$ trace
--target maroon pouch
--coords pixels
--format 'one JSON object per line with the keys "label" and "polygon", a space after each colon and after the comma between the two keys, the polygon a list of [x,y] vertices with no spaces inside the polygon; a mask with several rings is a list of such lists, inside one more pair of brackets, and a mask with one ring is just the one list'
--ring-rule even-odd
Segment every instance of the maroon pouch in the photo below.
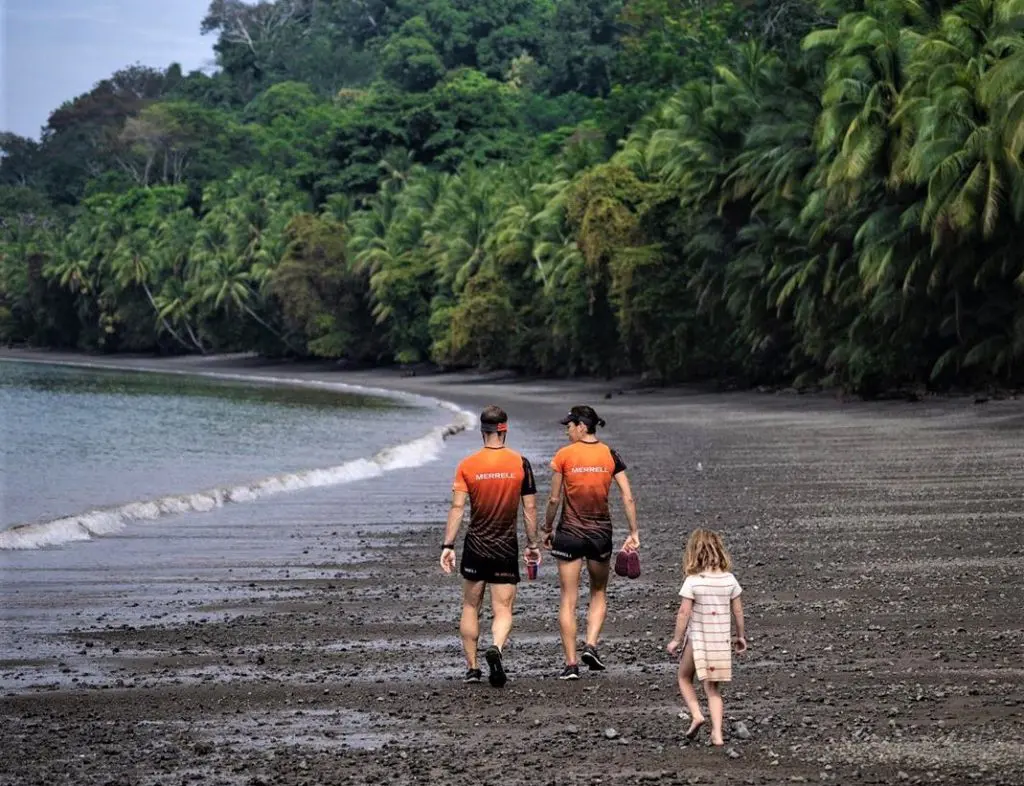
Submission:
{"label": "maroon pouch", "polygon": [[638,551],[629,551],[621,550],[617,556],[615,562],[614,570],[617,575],[634,579],[640,576],[641,572],[639,556]]}
{"label": "maroon pouch", "polygon": [[615,562],[614,570],[617,575],[625,577],[628,576],[628,554],[625,550],[618,552]]}
{"label": "maroon pouch", "polygon": [[627,560],[627,571],[629,579],[637,579],[641,574],[641,569],[639,555],[638,551],[633,551],[628,553]]}

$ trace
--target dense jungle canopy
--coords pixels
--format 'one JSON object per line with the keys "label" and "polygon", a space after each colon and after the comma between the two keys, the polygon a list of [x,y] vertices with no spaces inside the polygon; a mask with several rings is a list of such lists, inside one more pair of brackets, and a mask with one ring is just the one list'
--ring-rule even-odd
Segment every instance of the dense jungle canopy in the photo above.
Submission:
{"label": "dense jungle canopy", "polygon": [[965,387],[1021,384],[1024,376],[1024,0],[737,0],[262,0],[213,0],[202,29],[216,40],[217,68],[209,73],[128,66],[52,112],[39,141],[0,134],[0,341],[106,352],[205,353],[252,349],[267,355],[514,369],[537,374],[643,374],[654,380],[842,386],[865,395],[896,386]]}

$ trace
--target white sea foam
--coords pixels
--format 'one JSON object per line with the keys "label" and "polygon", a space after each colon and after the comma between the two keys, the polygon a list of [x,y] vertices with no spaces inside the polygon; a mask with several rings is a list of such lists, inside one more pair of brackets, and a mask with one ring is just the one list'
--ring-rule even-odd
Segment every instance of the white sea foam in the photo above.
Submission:
{"label": "white sea foam", "polygon": [[[419,466],[434,460],[440,455],[446,439],[469,428],[475,421],[475,416],[452,403],[410,394],[398,394],[389,390],[338,383],[289,378],[220,373],[167,370],[154,371],[252,382],[323,388],[354,393],[378,395],[441,407],[455,414],[454,420],[408,442],[384,448],[371,457],[358,458],[336,466],[276,475],[248,484],[220,487],[204,491],[131,502],[120,506],[97,509],[49,521],[14,526],[0,533],[0,550],[28,550],[61,545],[120,532],[133,522],[154,520],[167,516],[210,511],[228,504],[249,502],[271,495],[327,486],[339,485],[377,476],[389,471]],[[82,363],[68,365],[125,371],[149,370],[128,367]]]}

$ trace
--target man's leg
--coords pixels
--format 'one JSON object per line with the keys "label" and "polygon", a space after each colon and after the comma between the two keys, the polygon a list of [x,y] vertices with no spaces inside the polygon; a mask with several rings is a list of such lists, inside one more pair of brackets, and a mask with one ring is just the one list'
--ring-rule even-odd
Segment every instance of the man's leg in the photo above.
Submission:
{"label": "man's leg", "polygon": [[513,606],[517,588],[516,584],[489,584],[493,614],[492,632],[493,642],[484,654],[489,668],[489,682],[494,687],[501,687],[506,684],[507,679],[502,660],[502,651],[507,641],[512,625]]}
{"label": "man's leg", "polygon": [[568,561],[558,560],[558,567],[561,591],[559,618],[560,633],[567,665],[576,665],[577,661],[576,645],[577,627],[576,615],[578,600],[579,580],[582,567],[582,559]]}
{"label": "man's leg", "polygon": [[603,562],[587,559],[587,566],[589,575],[590,595],[588,610],[586,644],[596,648],[605,621],[607,610],[607,587],[609,575],[610,561]]}
{"label": "man's leg", "polygon": [[517,584],[490,584],[490,591],[493,614],[492,631],[493,643],[499,650],[503,650],[511,631],[513,620],[513,607],[517,592]]}
{"label": "man's leg", "polygon": [[464,580],[463,585],[463,605],[460,626],[460,631],[468,669],[478,669],[477,658],[477,649],[479,634],[479,611],[482,604],[484,592],[486,586],[485,582]]}

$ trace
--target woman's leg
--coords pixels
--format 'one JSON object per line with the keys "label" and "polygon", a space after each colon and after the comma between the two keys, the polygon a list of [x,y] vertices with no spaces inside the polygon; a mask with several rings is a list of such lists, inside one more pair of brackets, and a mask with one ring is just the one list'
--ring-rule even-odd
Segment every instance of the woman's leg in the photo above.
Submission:
{"label": "woman's leg", "polygon": [[576,651],[577,623],[576,618],[578,600],[579,582],[582,566],[582,559],[568,561],[558,560],[558,567],[561,592],[559,619],[560,634],[567,664],[573,665],[577,664]]}
{"label": "woman's leg", "polygon": [[609,574],[610,562],[603,562],[587,559],[587,566],[589,575],[590,595],[587,617],[587,628],[586,643],[596,648],[605,621],[607,610],[607,586]]}
{"label": "woman's leg", "polygon": [[724,744],[723,731],[723,719],[724,713],[723,700],[716,681],[705,680],[703,684],[707,696],[709,713],[711,717],[712,729],[711,737],[713,745],[720,746]]}
{"label": "woman's leg", "polygon": [[696,690],[693,681],[695,670],[692,645],[688,642],[685,647],[679,663],[678,674],[678,685],[683,699],[691,716],[691,724],[686,733],[686,737],[692,737],[703,724],[705,719],[700,707]]}

